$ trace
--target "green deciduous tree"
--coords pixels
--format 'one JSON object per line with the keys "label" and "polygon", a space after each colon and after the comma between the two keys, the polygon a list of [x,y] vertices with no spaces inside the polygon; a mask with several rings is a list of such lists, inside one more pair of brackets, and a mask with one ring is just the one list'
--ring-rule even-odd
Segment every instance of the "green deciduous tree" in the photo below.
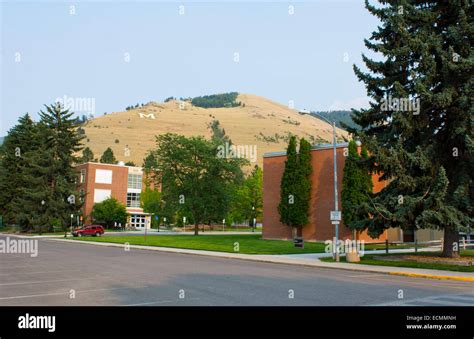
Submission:
{"label": "green deciduous tree", "polygon": [[262,215],[263,201],[263,196],[262,192],[263,186],[263,171],[256,164],[252,171],[245,179],[243,183],[236,184],[233,190],[230,213],[226,220],[233,222],[241,222],[248,221],[249,223],[253,222],[253,219],[260,220]]}
{"label": "green deciduous tree", "polygon": [[117,161],[111,148],[109,146],[104,152],[100,159],[101,164],[102,163],[111,164],[116,164],[117,162]]}
{"label": "green deciduous tree", "polygon": [[373,100],[371,107],[354,113],[354,122],[361,126],[364,131],[359,134],[363,143],[368,149],[373,170],[382,173],[381,180],[387,180],[387,186],[364,206],[371,217],[365,219],[364,225],[372,236],[378,236],[389,227],[401,227],[406,230],[428,228],[444,230],[443,256],[454,257],[459,255],[456,245],[459,231],[473,222],[473,212],[474,188],[472,175],[474,171],[473,150],[474,50],[471,45],[474,40],[473,7],[469,1],[448,2],[442,1],[384,1],[384,6],[373,6],[366,2],[367,9],[381,20],[379,27],[365,43],[368,48],[382,57],[376,61],[362,56],[369,73],[362,72],[358,67],[354,67],[357,77],[366,84],[368,94]]}
{"label": "green deciduous tree", "polygon": [[120,202],[114,198],[109,198],[99,203],[97,203],[93,206],[92,215],[94,222],[103,225],[108,228],[112,228],[115,224],[115,223],[125,225],[127,218],[127,213],[125,205]]}
{"label": "green deciduous tree", "polygon": [[154,175],[160,182],[162,186],[162,196],[167,205],[173,205],[179,213],[194,221],[195,235],[198,235],[198,226],[204,222],[219,221],[228,213],[229,207],[231,185],[236,179],[241,162],[237,159],[229,159],[218,157],[216,144],[201,137],[186,137],[179,135],[168,133],[157,136],[157,147],[154,152],[157,162],[157,167],[153,169]]}
{"label": "green deciduous tree", "polygon": [[[153,215],[159,217],[161,221],[165,215],[162,212],[162,206],[161,193],[159,190],[150,188],[151,187],[146,187],[144,191],[141,194],[141,205],[145,213],[153,213]],[[155,218],[152,218],[152,226],[158,226],[160,221],[155,220]]]}

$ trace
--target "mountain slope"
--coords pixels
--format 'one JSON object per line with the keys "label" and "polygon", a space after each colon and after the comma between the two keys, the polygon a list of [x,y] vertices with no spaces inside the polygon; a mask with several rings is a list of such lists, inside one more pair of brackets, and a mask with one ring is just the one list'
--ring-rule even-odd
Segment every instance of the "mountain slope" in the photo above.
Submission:
{"label": "mountain slope", "polygon": [[351,116],[352,112],[350,111],[312,111],[311,114],[315,117],[319,119],[320,119],[320,115],[321,116],[331,121],[336,121],[336,126],[340,128],[342,128],[341,122],[352,128],[355,128],[360,129],[360,126],[358,125],[353,121]]}
{"label": "mountain slope", "polygon": [[[82,126],[86,134],[85,145],[91,148],[96,158],[99,158],[107,147],[111,147],[117,159],[124,161],[131,161],[140,166],[148,150],[154,148],[156,135],[169,132],[181,134],[186,136],[201,135],[208,138],[212,135],[209,125],[214,120],[218,120],[226,133],[231,139],[234,145],[257,145],[258,165],[262,166],[262,157],[265,152],[283,151],[286,147],[289,133],[306,138],[313,143],[332,141],[332,130],[330,125],[309,115],[301,115],[285,106],[271,101],[265,98],[249,94],[239,94],[237,100],[243,104],[237,107],[213,108],[194,107],[190,102],[180,102],[173,100],[163,103],[151,102],[142,107],[120,112],[112,113],[93,119]],[[347,132],[338,129],[338,136],[347,138]]]}

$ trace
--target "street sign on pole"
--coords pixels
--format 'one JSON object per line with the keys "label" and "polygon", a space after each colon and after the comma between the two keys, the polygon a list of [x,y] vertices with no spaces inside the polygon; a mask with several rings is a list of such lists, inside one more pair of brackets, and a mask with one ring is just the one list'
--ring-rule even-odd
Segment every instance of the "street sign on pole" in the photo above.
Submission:
{"label": "street sign on pole", "polygon": [[342,217],[341,216],[341,211],[331,211],[330,214],[330,220],[333,221],[340,221]]}

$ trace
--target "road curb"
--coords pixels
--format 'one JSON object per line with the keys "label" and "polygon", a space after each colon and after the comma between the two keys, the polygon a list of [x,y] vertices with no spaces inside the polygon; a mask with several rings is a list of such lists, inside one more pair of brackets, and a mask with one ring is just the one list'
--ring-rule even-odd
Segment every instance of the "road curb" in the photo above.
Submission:
{"label": "road curb", "polygon": [[[360,265],[348,266],[339,266],[340,264],[305,259],[301,260],[278,258],[264,257],[256,255],[242,254],[235,254],[224,252],[219,252],[195,250],[166,247],[135,245],[129,245],[129,249],[134,249],[183,254],[192,255],[209,256],[224,259],[234,259],[277,264],[296,265],[301,266],[343,270],[363,272],[403,276],[415,278],[421,278],[443,280],[468,281],[469,282],[474,281],[474,277],[469,277],[429,274],[412,272],[403,272],[384,270],[379,268],[389,269],[385,266],[366,265],[362,268]],[[70,240],[62,238],[49,238],[48,241],[55,241],[72,243],[87,244],[97,246],[124,248],[124,244],[75,240]]]}
{"label": "road curb", "polygon": [[425,274],[414,273],[402,272],[391,272],[388,274],[394,275],[411,277],[420,278],[425,278],[441,280],[448,280],[463,281],[474,282],[474,277],[469,277],[449,276],[444,276]]}

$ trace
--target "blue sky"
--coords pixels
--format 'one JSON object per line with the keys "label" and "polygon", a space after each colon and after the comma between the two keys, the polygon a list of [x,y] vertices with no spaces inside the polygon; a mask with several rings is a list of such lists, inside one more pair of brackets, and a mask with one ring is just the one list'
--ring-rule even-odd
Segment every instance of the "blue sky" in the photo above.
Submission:
{"label": "blue sky", "polygon": [[27,112],[36,118],[36,113],[46,104],[54,102],[58,97],[91,98],[95,99],[95,115],[122,110],[128,105],[151,101],[161,101],[168,96],[185,97],[233,91],[261,95],[286,105],[292,99],[295,107],[316,110],[344,109],[366,105],[367,100],[364,85],[358,82],[352,70],[352,64],[361,65],[361,53],[367,52],[363,42],[375,30],[378,23],[367,11],[360,0],[332,1],[331,0],[306,2],[280,2],[262,1],[220,2],[126,1],[114,2],[80,1],[72,2],[52,1],[18,2],[8,1],[1,3],[1,42],[0,135],[4,135],[15,123],[19,116]]}

